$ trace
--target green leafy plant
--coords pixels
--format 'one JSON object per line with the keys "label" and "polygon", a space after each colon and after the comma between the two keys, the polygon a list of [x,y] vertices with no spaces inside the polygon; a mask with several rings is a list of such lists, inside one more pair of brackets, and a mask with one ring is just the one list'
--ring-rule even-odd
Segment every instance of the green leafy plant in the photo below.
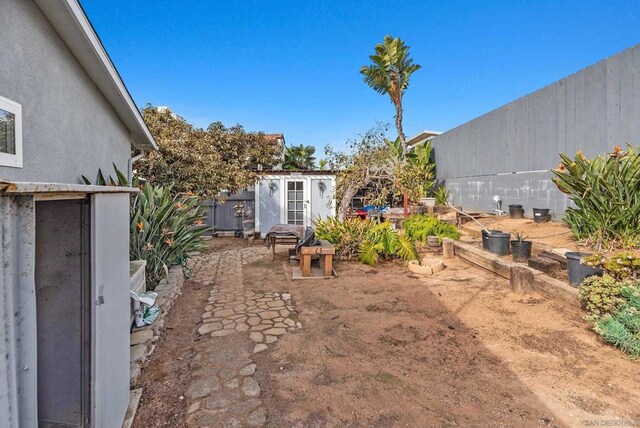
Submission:
{"label": "green leafy plant", "polygon": [[192,194],[172,194],[172,186],[152,186],[148,182],[132,200],[130,226],[130,260],[147,260],[146,272],[147,282],[150,289],[154,289],[157,284],[168,272],[168,268],[174,265],[181,265],[185,266],[190,252],[201,250],[204,246],[201,236],[210,229],[204,226],[205,211],[199,207],[200,199]]}
{"label": "green leafy plant", "polygon": [[607,257],[602,254],[597,254],[584,258],[584,263],[590,266],[602,269],[609,275],[617,280],[632,279],[640,279],[640,257],[635,256],[630,250],[616,254]]}
{"label": "green leafy plant", "polygon": [[516,241],[520,243],[525,242],[528,237],[529,236],[525,236],[522,232],[516,231],[514,233],[515,242]]}
{"label": "green leafy plant", "polygon": [[460,234],[455,225],[442,222],[433,216],[423,215],[412,215],[404,221],[403,226],[406,236],[410,239],[419,242],[427,242],[428,236],[437,236],[441,241],[443,238],[460,239]]}
{"label": "green leafy plant", "polygon": [[619,348],[633,358],[640,358],[640,284],[635,284],[622,287],[621,296],[624,302],[618,310],[612,314],[603,317],[596,322],[595,327],[596,331],[608,342]]}
{"label": "green leafy plant", "polygon": [[579,298],[583,307],[588,313],[590,317],[600,317],[613,312],[620,307],[623,301],[621,292],[624,284],[607,274],[601,277],[596,275],[585,279],[579,288]]}
{"label": "green leafy plant", "polygon": [[[119,186],[124,187],[129,186],[129,182],[127,178],[117,167],[113,162],[113,166],[116,175],[117,181],[110,175],[106,179],[101,169],[98,169],[97,178],[96,176],[95,184],[105,186]],[[90,185],[94,184],[86,176],[82,175],[82,179],[86,185]]]}
{"label": "green leafy plant", "polygon": [[398,257],[404,260],[414,260],[418,258],[417,252],[412,242],[405,237],[398,235],[389,222],[377,223],[370,220],[363,220],[352,218],[341,220],[333,218],[319,219],[314,222],[316,238],[325,239],[336,246],[336,258],[344,260],[350,260],[356,257],[363,263],[373,266],[378,262],[380,258],[386,259]]}
{"label": "green leafy plant", "polygon": [[568,208],[563,218],[578,239],[594,244],[598,250],[601,247],[612,247],[617,245],[628,246],[636,245],[640,240],[640,158],[632,146],[628,144],[626,151],[616,145],[612,153],[598,156],[590,160],[579,151],[573,159],[564,154],[559,154],[562,160],[557,169],[553,169],[553,181],[559,190],[567,194],[577,207]]}
{"label": "green leafy plant", "polygon": [[436,204],[441,205],[448,205],[449,200],[451,196],[451,191],[443,185],[437,187],[433,193],[434,196],[436,200]]}

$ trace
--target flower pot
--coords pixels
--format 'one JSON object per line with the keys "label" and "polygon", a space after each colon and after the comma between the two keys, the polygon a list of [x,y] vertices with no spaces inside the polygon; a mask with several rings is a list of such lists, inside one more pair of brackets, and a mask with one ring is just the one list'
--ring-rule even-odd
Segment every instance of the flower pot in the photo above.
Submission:
{"label": "flower pot", "polygon": [[602,270],[594,267],[585,265],[581,263],[582,258],[592,255],[588,253],[572,252],[568,252],[564,255],[567,259],[567,266],[569,283],[571,286],[578,287],[583,281],[587,277],[595,275],[602,275]]}
{"label": "flower pot", "polygon": [[483,249],[487,250],[488,248],[487,237],[489,232],[503,232],[499,230],[489,230],[487,233],[487,231],[483,229],[481,232],[482,236],[482,243]]}
{"label": "flower pot", "polygon": [[532,241],[523,241],[511,240],[511,249],[512,257],[514,262],[526,263],[531,256],[532,246]]}
{"label": "flower pot", "polygon": [[430,197],[426,197],[428,198],[420,198],[420,203],[425,206],[431,207],[435,206],[436,198]]}
{"label": "flower pot", "polygon": [[510,217],[514,219],[519,219],[523,218],[524,212],[522,205],[509,205],[508,207],[509,209]]}
{"label": "flower pot", "polygon": [[508,233],[490,231],[487,235],[487,250],[492,253],[501,256],[508,255],[509,253],[510,234]]}
{"label": "flower pot", "polygon": [[436,236],[428,236],[427,239],[427,243],[428,247],[434,248],[439,247],[441,246],[439,238]]}
{"label": "flower pot", "polygon": [[533,214],[534,222],[539,223],[545,223],[549,221],[551,217],[549,213],[550,209],[547,209],[533,208]]}

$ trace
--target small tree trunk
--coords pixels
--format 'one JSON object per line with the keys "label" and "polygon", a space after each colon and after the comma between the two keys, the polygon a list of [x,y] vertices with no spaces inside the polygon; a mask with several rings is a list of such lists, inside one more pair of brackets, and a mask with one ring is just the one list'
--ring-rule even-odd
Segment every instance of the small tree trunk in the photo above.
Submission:
{"label": "small tree trunk", "polygon": [[399,103],[394,103],[396,108],[396,114],[395,121],[397,130],[401,145],[403,149],[403,157],[407,151],[407,144],[405,136],[403,130],[402,119],[403,121],[403,111],[402,107],[401,102],[397,102]]}
{"label": "small tree trunk", "polygon": [[337,216],[342,219],[344,219],[348,213],[351,205],[351,201],[361,186],[356,185],[352,183],[345,191],[341,199],[337,212]]}

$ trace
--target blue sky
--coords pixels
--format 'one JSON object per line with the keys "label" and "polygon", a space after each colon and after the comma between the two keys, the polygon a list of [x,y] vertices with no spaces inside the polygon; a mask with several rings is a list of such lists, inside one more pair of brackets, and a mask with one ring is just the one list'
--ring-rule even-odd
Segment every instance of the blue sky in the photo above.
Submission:
{"label": "blue sky", "polygon": [[321,150],[326,144],[342,148],[347,140],[369,129],[376,121],[393,123],[394,109],[387,96],[379,95],[363,83],[359,70],[385,34],[401,37],[409,45],[415,61],[423,66],[413,77],[404,100],[404,131],[409,137],[424,129],[445,131],[622,50],[640,42],[640,0],[582,1],[394,1],[268,1],[80,0],[137,104],[166,105],[195,125],[204,126],[217,119],[228,125],[239,123],[249,130],[285,134],[287,144],[311,144]]}

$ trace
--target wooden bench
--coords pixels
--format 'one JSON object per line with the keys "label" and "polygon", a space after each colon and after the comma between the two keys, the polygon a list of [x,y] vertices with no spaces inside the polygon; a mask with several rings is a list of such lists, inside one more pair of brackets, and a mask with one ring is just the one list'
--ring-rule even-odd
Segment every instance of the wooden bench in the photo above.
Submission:
{"label": "wooden bench", "polygon": [[276,248],[276,244],[285,245],[297,245],[299,241],[298,237],[290,235],[273,235],[269,237],[272,250],[272,255],[271,260],[273,261],[275,258]]}
{"label": "wooden bench", "polygon": [[300,247],[300,267],[303,277],[311,277],[311,259],[313,255],[318,255],[320,258],[320,266],[325,277],[333,276],[333,257],[335,254],[335,247],[326,240],[320,240],[321,245],[315,246],[306,246]]}

